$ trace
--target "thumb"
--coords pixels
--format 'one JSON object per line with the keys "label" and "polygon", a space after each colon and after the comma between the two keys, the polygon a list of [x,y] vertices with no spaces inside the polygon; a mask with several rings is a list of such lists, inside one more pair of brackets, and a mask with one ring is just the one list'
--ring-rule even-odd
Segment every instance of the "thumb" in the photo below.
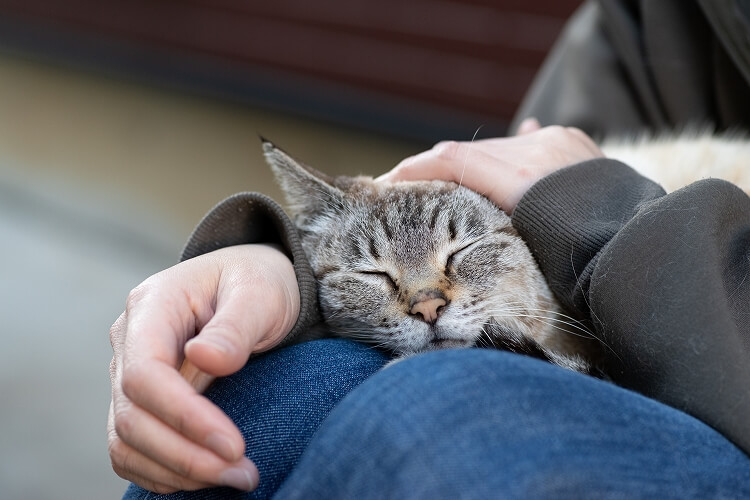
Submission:
{"label": "thumb", "polygon": [[288,287],[283,283],[273,279],[259,279],[255,277],[243,283],[235,283],[222,287],[223,291],[217,298],[216,312],[201,330],[199,334],[186,343],[185,350],[186,359],[201,371],[214,376],[224,376],[234,373],[244,366],[252,352],[267,349],[281,341],[291,329],[295,322],[299,312],[299,297],[297,288]]}

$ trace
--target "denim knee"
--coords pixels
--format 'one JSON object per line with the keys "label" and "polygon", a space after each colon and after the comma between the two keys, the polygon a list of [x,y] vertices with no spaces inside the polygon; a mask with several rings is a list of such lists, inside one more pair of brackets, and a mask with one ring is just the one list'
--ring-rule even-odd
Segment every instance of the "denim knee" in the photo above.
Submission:
{"label": "denim knee", "polygon": [[347,396],[322,424],[295,470],[279,491],[279,498],[497,498],[559,497],[594,498],[622,495],[630,497],[665,496],[672,497],[750,494],[750,459],[713,430],[689,416],[613,385],[533,359],[497,351],[472,349],[430,353],[400,362],[377,373]]}

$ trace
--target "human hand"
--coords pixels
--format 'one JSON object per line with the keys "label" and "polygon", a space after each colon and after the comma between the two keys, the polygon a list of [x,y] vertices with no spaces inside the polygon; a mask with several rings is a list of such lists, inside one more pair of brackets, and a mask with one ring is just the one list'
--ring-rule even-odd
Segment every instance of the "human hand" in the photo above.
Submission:
{"label": "human hand", "polygon": [[592,139],[579,129],[559,126],[541,127],[535,119],[526,119],[519,127],[518,135],[513,137],[486,139],[469,142],[446,141],[436,144],[432,149],[403,160],[391,171],[381,176],[376,180],[389,182],[413,180],[428,180],[437,179],[456,182],[484,195],[503,209],[506,213],[511,214],[519,200],[535,182],[558,169],[583,161],[604,156]]}
{"label": "human hand", "polygon": [[150,277],[130,293],[125,311],[112,326],[110,337],[114,354],[110,367],[112,398],[107,426],[109,451],[113,469],[120,476],[150,490],[163,493],[222,485],[244,490],[254,490],[259,480],[256,466],[244,456],[245,443],[239,430],[220,409],[200,394],[215,377],[229,375],[243,367],[251,353],[268,350],[280,342],[293,327],[299,314],[300,298],[293,266],[287,257],[275,247],[264,245],[242,245],[222,249],[186,261]]}

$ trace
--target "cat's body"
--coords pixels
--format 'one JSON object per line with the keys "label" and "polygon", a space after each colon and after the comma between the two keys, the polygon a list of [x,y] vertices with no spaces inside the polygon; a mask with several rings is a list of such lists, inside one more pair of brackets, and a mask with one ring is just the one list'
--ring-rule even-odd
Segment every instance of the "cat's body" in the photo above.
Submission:
{"label": "cat's body", "polygon": [[[574,319],[564,315],[550,291],[529,250],[510,223],[510,218],[490,201],[476,193],[452,183],[428,181],[389,184],[362,177],[331,178],[300,164],[266,141],[265,154],[285,192],[302,238],[303,247],[318,281],[320,307],[328,328],[336,334],[377,345],[401,357],[431,350],[456,347],[496,347],[535,356],[583,373],[595,373],[600,343]],[[659,150],[646,151],[654,142],[644,142],[641,146],[625,145],[618,154],[616,145],[604,148],[612,156],[628,152],[635,165],[642,165]],[[750,152],[745,140],[745,152]]]}
{"label": "cat's body", "polygon": [[640,173],[662,185],[666,191],[670,192],[703,178],[720,178],[735,184],[750,194],[750,138],[740,133],[726,133],[722,135],[715,135],[709,130],[688,130],[678,134],[666,134],[654,137],[646,134],[629,138],[617,138],[604,141],[601,147],[606,156],[620,161],[634,168]]}

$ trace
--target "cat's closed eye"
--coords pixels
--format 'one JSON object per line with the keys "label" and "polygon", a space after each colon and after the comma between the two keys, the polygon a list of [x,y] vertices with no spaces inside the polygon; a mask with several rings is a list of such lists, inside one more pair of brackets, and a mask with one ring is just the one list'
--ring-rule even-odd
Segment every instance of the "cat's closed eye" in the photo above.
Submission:
{"label": "cat's closed eye", "polygon": [[455,258],[468,251],[474,246],[482,240],[480,238],[464,245],[451,253],[448,257],[446,261],[445,267],[446,271],[454,270],[454,262]]}
{"label": "cat's closed eye", "polygon": [[366,270],[364,271],[358,271],[362,274],[373,276],[383,280],[390,286],[395,290],[397,290],[398,286],[395,279],[391,275],[384,271],[374,270]]}

